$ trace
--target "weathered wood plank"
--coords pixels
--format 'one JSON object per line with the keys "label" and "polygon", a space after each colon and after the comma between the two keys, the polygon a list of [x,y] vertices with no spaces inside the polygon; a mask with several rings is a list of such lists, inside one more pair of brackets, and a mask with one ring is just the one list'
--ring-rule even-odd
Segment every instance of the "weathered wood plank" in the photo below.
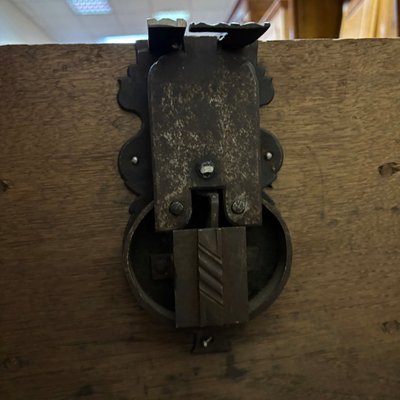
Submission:
{"label": "weathered wood plank", "polygon": [[273,78],[277,96],[262,112],[263,126],[278,135],[285,149],[285,162],[271,193],[289,226],[294,244],[293,272],[286,288],[276,303],[233,338],[233,353],[197,356],[189,355],[191,339],[140,310],[130,293],[121,268],[121,241],[132,196],[124,187],[116,168],[116,157],[121,146],[139,126],[137,118],[119,109],[115,99],[118,79],[135,56],[131,46],[28,46],[0,47],[0,324],[0,397],[6,399],[68,399],[86,396],[93,399],[341,399],[399,399],[400,391],[400,176],[397,167],[400,163],[400,40],[318,41],[271,42],[260,46],[260,54]]}

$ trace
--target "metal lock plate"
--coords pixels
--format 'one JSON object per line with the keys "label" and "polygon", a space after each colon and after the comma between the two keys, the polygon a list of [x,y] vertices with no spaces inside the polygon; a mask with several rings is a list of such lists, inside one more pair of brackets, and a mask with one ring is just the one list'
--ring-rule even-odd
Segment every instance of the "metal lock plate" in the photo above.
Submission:
{"label": "metal lock plate", "polygon": [[[218,48],[216,37],[192,38],[185,39],[185,50],[162,57],[149,71],[149,101],[151,134],[153,155],[156,225],[156,230],[169,230],[183,227],[189,222],[192,212],[191,191],[197,188],[223,188],[225,212],[232,223],[244,225],[261,224],[260,155],[259,145],[260,137],[258,99],[258,81],[253,64],[240,53],[234,56],[229,52]],[[184,206],[183,212],[176,217],[169,212],[169,205],[177,200]],[[234,201],[242,201],[245,206],[241,213],[235,213],[231,206]],[[209,176],[201,173],[201,166],[209,162],[210,168]]]}
{"label": "metal lock plate", "polygon": [[124,260],[125,270],[133,291],[140,303],[152,312],[174,321],[176,327],[190,329],[195,333],[194,352],[202,353],[225,350],[230,347],[224,339],[224,329],[244,323],[271,304],[281,291],[288,277],[291,261],[291,244],[287,228],[273,204],[263,191],[275,178],[282,164],[283,151],[275,136],[260,128],[259,107],[273,100],[272,80],[257,62],[257,38],[268,29],[269,24],[220,24],[216,25],[192,24],[190,30],[196,32],[221,32],[221,37],[185,37],[186,21],[149,20],[149,41],[138,42],[136,46],[137,64],[129,67],[127,78],[121,79],[118,100],[123,109],[137,113],[142,119],[141,131],[122,147],[119,157],[119,169],[127,187],[137,195],[130,209],[132,214],[124,238]]}

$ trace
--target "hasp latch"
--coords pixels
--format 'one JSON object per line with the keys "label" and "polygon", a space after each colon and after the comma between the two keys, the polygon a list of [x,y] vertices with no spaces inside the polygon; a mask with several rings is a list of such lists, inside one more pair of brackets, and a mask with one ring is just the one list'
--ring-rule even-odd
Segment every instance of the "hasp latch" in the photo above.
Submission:
{"label": "hasp latch", "polygon": [[276,137],[260,127],[259,107],[269,103],[274,95],[272,80],[257,62],[257,40],[268,28],[270,24],[191,24],[188,32],[205,33],[209,36],[185,36],[186,24],[184,20],[148,20],[149,40],[136,42],[136,63],[128,67],[128,77],[121,79],[118,101],[122,108],[136,113],[142,120],[141,130],[125,144],[119,153],[119,171],[128,188],[137,195],[130,209],[131,215],[124,239],[124,263],[129,282],[140,304],[159,315],[174,321],[177,328],[191,329],[195,334],[194,352],[226,351],[229,347],[225,336],[231,327],[244,323],[274,301],[287,281],[291,260],[291,245],[288,230],[265,190],[275,179],[283,161],[283,151]]}

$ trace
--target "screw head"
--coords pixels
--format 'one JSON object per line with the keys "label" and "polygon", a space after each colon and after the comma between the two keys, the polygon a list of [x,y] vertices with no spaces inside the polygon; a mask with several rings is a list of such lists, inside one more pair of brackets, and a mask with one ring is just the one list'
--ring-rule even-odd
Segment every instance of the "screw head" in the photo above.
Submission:
{"label": "screw head", "polygon": [[245,208],[246,204],[244,200],[238,199],[233,202],[231,207],[232,211],[236,214],[242,214],[245,210]]}
{"label": "screw head", "polygon": [[265,159],[269,161],[270,160],[273,158],[273,154],[270,152],[266,152],[264,156]]}
{"label": "screw head", "polygon": [[180,215],[184,211],[184,207],[182,203],[178,201],[175,201],[171,203],[169,207],[169,210],[172,215],[176,216]]}
{"label": "screw head", "polygon": [[209,343],[213,341],[213,337],[208,337],[208,338],[202,341],[202,344],[203,348],[207,348]]}
{"label": "screw head", "polygon": [[131,160],[131,161],[133,165],[137,165],[139,161],[138,157],[137,156],[133,156]]}
{"label": "screw head", "polygon": [[215,166],[213,162],[211,161],[205,161],[201,163],[199,167],[199,172],[200,176],[204,179],[208,179],[214,174],[215,170]]}

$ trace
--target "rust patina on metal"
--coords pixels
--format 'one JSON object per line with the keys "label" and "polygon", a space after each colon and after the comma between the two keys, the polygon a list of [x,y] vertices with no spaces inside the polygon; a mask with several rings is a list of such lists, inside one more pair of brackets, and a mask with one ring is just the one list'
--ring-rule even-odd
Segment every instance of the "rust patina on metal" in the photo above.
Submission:
{"label": "rust patina on metal", "polygon": [[131,215],[124,238],[124,267],[134,293],[143,307],[174,322],[177,328],[189,329],[195,333],[194,352],[199,353],[228,350],[229,344],[225,338],[226,330],[245,322],[270,305],[280,293],[288,277],[291,261],[291,244],[287,228],[271,200],[263,191],[275,179],[283,160],[282,148],[274,135],[260,128],[259,107],[270,102],[274,94],[271,78],[266,75],[263,67],[257,64],[257,40],[268,28],[270,24],[190,24],[190,32],[221,33],[221,36],[185,36],[186,21],[149,20],[149,40],[136,43],[136,64],[128,67],[128,77],[120,80],[119,103],[123,109],[137,113],[142,120],[141,131],[124,145],[119,156],[119,171],[128,188],[137,195],[130,209]]}

